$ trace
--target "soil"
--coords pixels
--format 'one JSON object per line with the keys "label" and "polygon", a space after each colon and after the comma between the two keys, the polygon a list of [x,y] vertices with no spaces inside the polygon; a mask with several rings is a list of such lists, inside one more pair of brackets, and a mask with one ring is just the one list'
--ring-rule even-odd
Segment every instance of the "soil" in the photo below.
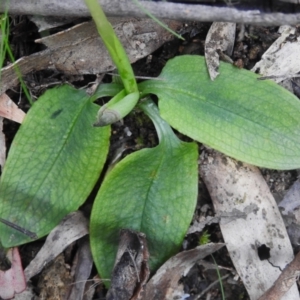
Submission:
{"label": "soil", "polygon": [[[204,43],[206,35],[211,23],[183,23],[182,32],[185,42],[176,39],[167,43],[147,57],[137,62],[133,66],[136,76],[156,77],[169,59],[177,55],[187,54],[204,55]],[[121,152],[121,158],[136,150],[157,145],[157,137],[153,125],[140,111],[137,110],[124,119],[123,123],[117,123],[112,126],[111,148],[108,161],[111,161],[116,154]],[[237,37],[232,57],[235,65],[241,68],[251,69],[278,36],[277,27],[256,27],[248,25],[244,28],[237,26]],[[68,249],[31,281],[38,299],[64,299],[64,294],[61,287],[70,283],[70,263],[76,251],[76,244]],[[182,281],[186,294],[190,294],[184,299],[205,299],[218,300],[222,298],[218,277],[216,271],[207,269],[200,264],[196,264]],[[11,42],[15,59],[41,50],[40,45],[35,45],[34,40],[40,36],[35,26],[25,15],[12,18],[11,37]],[[216,262],[220,267],[220,274],[225,277],[222,281],[226,299],[249,299],[246,290],[236,274],[228,252],[225,247],[213,255]],[[261,170],[277,200],[281,199],[287,190],[297,178],[298,175],[296,171],[283,172],[267,170]],[[65,82],[66,78],[63,74],[54,74],[48,71],[42,71],[25,76],[25,81],[33,97],[37,99],[51,82]],[[207,225],[202,232],[194,233],[187,236],[183,244],[183,249],[191,249],[197,246],[204,231],[210,236],[211,242],[224,242],[218,224]],[[205,185],[200,181],[199,186],[199,198],[194,217],[194,221],[214,213],[214,209]],[[20,247],[21,255],[24,269],[43,245],[43,239]],[[30,108],[24,95],[19,92],[21,88],[17,87],[14,91],[8,91],[9,96],[25,111]],[[5,119],[4,128],[8,148],[19,126],[14,122]],[[71,78],[67,78],[75,87],[82,87],[95,80],[97,76],[90,75]],[[104,299],[105,293],[104,285],[99,284],[93,299]],[[81,209],[88,213],[92,202],[92,196]],[[90,279],[97,275],[94,267]],[[214,263],[213,258],[208,256],[207,261]],[[110,76],[106,75],[103,80],[110,81]],[[199,295],[208,288],[207,292],[203,296]],[[183,140],[188,140],[188,138],[180,136]],[[199,145],[200,152],[203,146]],[[246,34],[241,34],[244,29]]]}

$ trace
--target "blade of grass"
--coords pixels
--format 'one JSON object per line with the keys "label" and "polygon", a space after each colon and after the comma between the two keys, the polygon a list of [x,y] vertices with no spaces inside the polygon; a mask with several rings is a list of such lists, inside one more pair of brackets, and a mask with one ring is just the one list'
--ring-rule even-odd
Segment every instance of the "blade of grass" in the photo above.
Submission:
{"label": "blade of grass", "polygon": [[162,27],[171,33],[178,38],[182,40],[185,40],[182,36],[178,34],[167,26],[167,25],[162,22],[158,19],[146,9],[140,4],[138,0],[132,0],[136,6],[137,6],[147,15],[153,20],[159,24]]}
{"label": "blade of grass", "polygon": [[[9,42],[9,36],[10,32],[9,27],[9,21],[7,11],[2,15],[1,22],[1,39],[0,52],[1,50],[0,57],[0,67],[2,68],[6,55],[6,53],[13,64],[15,60],[15,59],[10,47]],[[23,91],[27,99],[32,106],[33,102],[29,92],[23,80],[22,75],[17,65],[14,65],[14,69],[17,75],[21,85]],[[1,70],[0,72],[0,80],[1,78]]]}
{"label": "blade of grass", "polygon": [[226,300],[224,291],[222,282],[222,278],[217,264],[212,254],[211,256],[212,258],[216,267],[216,269],[219,281],[221,293],[222,295],[222,300]]}

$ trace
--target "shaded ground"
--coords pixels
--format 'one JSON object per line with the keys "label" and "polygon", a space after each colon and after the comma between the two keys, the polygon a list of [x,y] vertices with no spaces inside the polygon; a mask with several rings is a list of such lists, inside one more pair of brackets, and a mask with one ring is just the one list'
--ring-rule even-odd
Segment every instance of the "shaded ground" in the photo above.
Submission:
{"label": "shaded ground", "polygon": [[[185,41],[175,40],[166,44],[154,53],[133,65],[136,76],[149,76],[154,77],[158,75],[168,59],[180,54],[197,54],[204,55],[204,42],[210,23],[194,24],[184,24],[182,31]],[[124,123],[113,124],[109,162],[115,155],[121,153],[123,157],[136,150],[146,147],[154,147],[157,143],[157,137],[152,123],[140,111],[134,111],[131,115],[125,118]],[[236,66],[251,69],[260,58],[264,52],[278,36],[276,27],[270,28],[246,26],[244,35],[239,27],[237,31],[237,37],[232,58]],[[53,291],[59,289],[61,285],[69,284],[70,266],[68,265],[72,260],[77,248],[76,244],[67,249],[57,260],[32,280],[35,292],[39,295],[39,299],[53,299]],[[197,264],[182,281],[185,287],[185,292],[190,295],[189,299],[208,299],[215,300],[222,299],[216,270],[206,270],[204,266]],[[11,40],[14,54],[16,58],[31,54],[42,49],[33,42],[38,36],[36,26],[25,17],[16,17],[12,23],[11,34]],[[48,71],[42,71],[37,73],[29,74],[25,79],[33,98],[38,98],[52,82],[70,82],[77,87],[82,87],[95,80],[95,76],[80,76],[71,78]],[[214,258],[219,266],[224,268],[220,270],[221,276],[227,276],[222,280],[226,299],[249,299],[243,284],[236,275],[233,265],[226,249],[225,247],[215,254]],[[284,172],[262,170],[265,177],[276,199],[281,199],[285,192],[296,179],[298,175],[296,171]],[[212,204],[204,184],[200,180],[199,189],[199,197],[194,219],[198,220],[214,213]],[[20,247],[24,268],[29,263],[43,244],[43,239]],[[209,234],[211,242],[224,242],[218,224],[211,224],[204,229]],[[23,94],[18,90],[8,92],[12,99],[25,111],[29,110],[29,105]],[[4,130],[7,140],[9,146],[19,126],[15,123],[6,120]],[[189,234],[184,242],[184,249],[190,249],[198,245],[202,232]],[[105,289],[99,284],[93,299],[105,299]],[[93,200],[92,196],[81,209],[88,215]],[[103,81],[110,81],[110,76],[106,75]],[[92,278],[96,275],[97,270],[93,269]],[[199,295],[208,288],[207,292],[203,296]],[[213,262],[213,258],[208,257],[207,261]],[[57,279],[58,274],[62,277]]]}

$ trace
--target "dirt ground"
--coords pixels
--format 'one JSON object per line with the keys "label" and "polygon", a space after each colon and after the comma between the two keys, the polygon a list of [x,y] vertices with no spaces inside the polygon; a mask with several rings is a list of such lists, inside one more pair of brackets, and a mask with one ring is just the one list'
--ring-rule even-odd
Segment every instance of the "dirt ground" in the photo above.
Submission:
{"label": "dirt ground", "polygon": [[[204,41],[211,23],[190,23],[183,24],[181,32],[184,37],[185,41],[175,39],[165,44],[155,52],[137,62],[133,65],[136,76],[148,76],[153,77],[158,76],[165,63],[171,58],[177,55],[187,54],[204,55]],[[123,151],[122,156],[123,157],[136,150],[146,147],[154,147],[157,143],[157,137],[152,123],[137,110],[129,116],[125,118],[123,124],[118,123],[113,125],[111,141],[111,156],[122,147]],[[232,59],[235,65],[242,68],[251,69],[267,49],[278,38],[277,27],[256,27],[248,25],[243,28],[238,25],[236,39]],[[65,250],[54,262],[49,265],[38,275],[32,279],[32,285],[38,299],[64,299],[62,290],[72,282],[70,271],[72,262],[79,245],[75,243]],[[202,264],[196,264],[182,281],[186,295],[186,299],[192,300],[197,299],[204,299],[217,300],[222,299],[218,277],[215,270],[207,269]],[[40,37],[35,25],[26,16],[17,16],[11,21],[11,44],[16,59],[42,50],[42,46],[34,43],[35,39]],[[24,78],[33,98],[38,98],[52,82],[70,82],[77,87],[82,87],[95,80],[96,76],[91,75],[72,77],[46,70],[30,73]],[[242,282],[238,277],[225,246],[213,255],[220,269],[226,299],[238,299],[243,300],[250,299]],[[297,171],[281,171],[261,170],[276,200],[281,200],[283,196],[296,179],[298,175]],[[222,234],[218,224],[206,225],[203,232],[198,232],[187,235],[183,245],[184,250],[196,248],[204,231],[210,235],[209,239],[213,242],[223,242]],[[204,216],[214,216],[214,210],[212,202],[204,183],[200,181],[199,186],[199,197],[194,219],[197,220]],[[24,269],[43,245],[44,239],[19,247]],[[29,108],[27,101],[18,87],[8,92],[9,96],[26,112]],[[7,141],[8,148],[19,126],[14,122],[5,120],[4,131]],[[103,285],[99,284],[96,288],[92,299],[104,299],[106,291]],[[93,194],[82,209],[88,216],[93,199]],[[94,266],[90,279],[94,279],[97,274]],[[107,82],[111,80],[111,75],[105,75],[103,81]],[[207,256],[206,261],[213,263],[212,257]],[[204,146],[199,145],[200,152]],[[181,137],[187,141],[186,137]],[[62,29],[54,29],[58,31]]]}

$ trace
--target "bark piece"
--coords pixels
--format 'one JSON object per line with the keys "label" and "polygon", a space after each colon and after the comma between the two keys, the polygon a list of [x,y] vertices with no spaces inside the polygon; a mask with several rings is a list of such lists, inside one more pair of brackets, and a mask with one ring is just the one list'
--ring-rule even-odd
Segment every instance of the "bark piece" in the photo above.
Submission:
{"label": "bark piece", "polygon": [[[276,203],[264,179],[257,168],[253,166],[233,160],[216,152],[212,152],[212,156],[202,161],[201,174],[211,196],[217,215],[221,216],[220,226],[226,245],[236,269],[242,280],[248,292],[251,299],[258,299],[275,281],[281,273],[280,269],[285,268],[288,263],[293,260],[293,250],[290,242],[282,219]],[[295,300],[299,298],[297,286],[293,285],[292,289],[282,298],[288,300]],[[270,257],[268,259],[268,250]]]}

